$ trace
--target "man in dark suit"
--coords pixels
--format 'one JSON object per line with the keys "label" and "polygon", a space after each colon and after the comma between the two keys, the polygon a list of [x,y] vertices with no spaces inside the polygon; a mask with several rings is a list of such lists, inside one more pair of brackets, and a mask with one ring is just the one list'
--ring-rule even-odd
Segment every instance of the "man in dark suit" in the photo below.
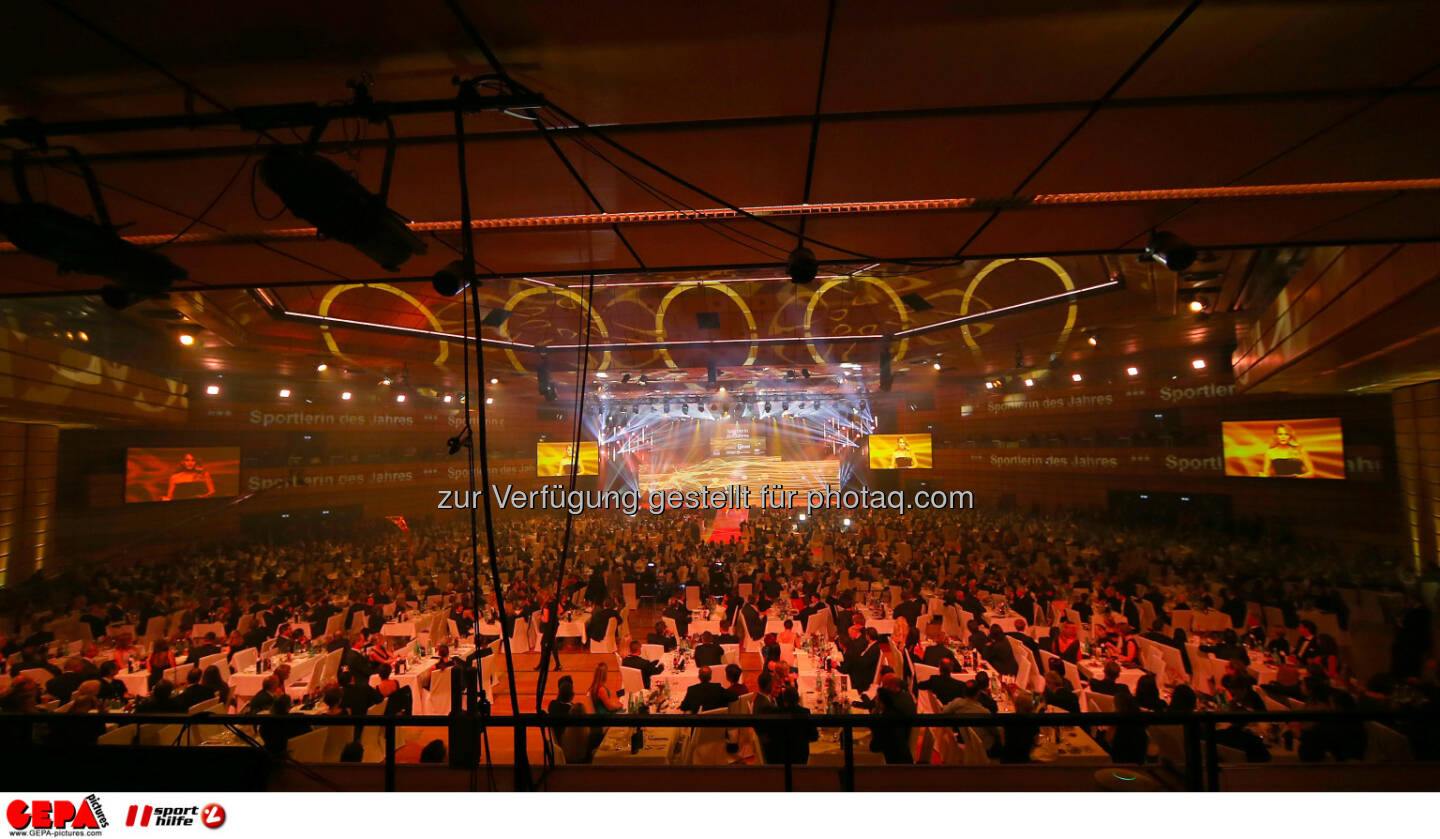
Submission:
{"label": "man in dark suit", "polygon": [[1113,695],[1118,692],[1120,687],[1118,680],[1121,673],[1121,667],[1118,662],[1111,660],[1104,665],[1104,679],[1092,679],[1089,683],[1089,690],[1093,693],[1108,695]]}
{"label": "man in dark suit", "polygon": [[364,639],[362,635],[357,634],[350,645],[342,653],[339,664],[339,670],[353,672],[358,679],[368,681],[370,673],[369,664],[363,651],[364,645]]}
{"label": "man in dark suit", "polygon": [[215,632],[207,632],[202,643],[191,648],[185,662],[198,665],[202,658],[220,653],[221,651]]}
{"label": "man in dark suit", "polygon": [[807,605],[797,613],[797,617],[803,630],[808,632],[808,622],[811,616],[827,608],[817,595],[812,593],[809,596]]}
{"label": "man in dark suit", "polygon": [[342,692],[340,707],[348,714],[358,716],[365,716],[371,706],[380,702],[382,697],[377,689],[371,686],[366,682],[357,681],[357,674],[348,670],[341,670],[336,677]]}
{"label": "man in dark suit", "polygon": [[712,672],[709,666],[701,666],[698,672],[699,683],[689,687],[680,706],[681,712],[692,713],[729,707],[729,696],[723,687],[712,682]]}
{"label": "man in dark suit", "polygon": [[176,705],[187,710],[194,705],[214,698],[214,692],[200,684],[202,674],[197,666],[190,669],[186,676],[187,686],[176,697]]}
{"label": "man in dark suit", "polygon": [[946,644],[947,638],[943,634],[937,637],[937,642],[925,648],[922,659],[922,663],[933,667],[940,667],[942,662],[949,661],[954,669],[959,669],[954,653]]}
{"label": "man in dark suit", "polygon": [[66,660],[63,672],[45,683],[45,693],[63,703],[70,701],[73,693],[85,679],[82,672],[83,660],[79,655]]}
{"label": "man in dark suit", "polygon": [[904,617],[912,628],[917,625],[919,616],[924,613],[925,604],[920,601],[913,589],[906,588],[902,595],[902,601],[893,608],[893,616],[897,618]]}
{"label": "man in dark suit", "polygon": [[1024,618],[1017,617],[1014,622],[1015,630],[1011,632],[1005,633],[1008,637],[1016,639],[1029,650],[1038,662],[1039,658],[1039,646],[1035,639],[1026,632],[1027,624]]}
{"label": "man in dark suit", "polygon": [[865,630],[862,636],[864,643],[863,649],[852,658],[847,655],[850,666],[846,670],[856,691],[861,692],[868,690],[875,678],[881,661],[881,650],[877,631],[871,626]]}
{"label": "man in dark suit", "polygon": [[1039,623],[1036,612],[1037,602],[1024,585],[1017,585],[1014,597],[1009,604],[1011,609],[1021,615],[1030,623]]}
{"label": "man in dark suit", "polygon": [[960,603],[961,609],[971,614],[973,618],[980,621],[984,622],[985,606],[979,601],[977,592],[974,588],[966,591],[963,598]]}
{"label": "man in dark suit", "polygon": [[670,652],[676,648],[678,644],[676,637],[670,634],[667,626],[662,620],[655,624],[654,631],[650,633],[647,637],[646,643],[662,646],[666,652]]}
{"label": "man in dark suit", "polygon": [[[887,725],[872,728],[871,750],[883,754],[887,764],[908,764],[914,762],[914,757],[909,751],[910,725]],[[915,715],[917,711],[914,699],[900,684],[898,676],[892,673],[885,676],[882,685],[877,691],[874,712],[882,715],[902,718]]]}
{"label": "man in dark suit", "polygon": [[1019,671],[1019,665],[1008,636],[998,624],[992,624],[989,633],[989,641],[981,650],[981,654],[999,674],[1007,676],[1017,676]]}
{"label": "man in dark suit", "polygon": [[713,634],[707,631],[703,634],[701,643],[695,648],[694,655],[695,664],[699,667],[709,667],[718,666],[723,660],[724,650],[715,640]]}
{"label": "man in dark suit", "polygon": [[917,684],[918,689],[929,690],[936,697],[938,704],[942,707],[960,696],[964,688],[964,683],[953,677],[954,663],[952,659],[942,659],[939,664],[939,673]]}
{"label": "man in dark suit", "polygon": [[1046,687],[1044,694],[1044,700],[1049,706],[1074,713],[1080,713],[1080,705],[1079,698],[1069,683],[1061,673],[1052,670],[1045,675]]}
{"label": "man in dark suit", "polygon": [[662,616],[675,620],[677,635],[684,637],[689,635],[690,612],[681,598],[677,597],[671,599]]}
{"label": "man in dark suit", "polygon": [[651,677],[664,671],[664,666],[662,662],[647,660],[640,655],[641,645],[639,641],[633,640],[629,643],[629,653],[621,662],[622,666],[640,670],[644,688],[649,689],[651,685]]}
{"label": "man in dark suit", "polygon": [[744,621],[746,634],[752,642],[760,640],[764,636],[765,623],[757,606],[757,598],[752,595],[751,599],[742,606],[740,613]]}
{"label": "man in dark suit", "polygon": [[1314,650],[1316,642],[1317,630],[1316,625],[1310,620],[1301,620],[1299,630],[1300,636],[1295,645],[1293,655],[1303,664],[1308,663],[1309,659],[1314,657]]}
{"label": "man in dark suit", "polygon": [[612,618],[616,620],[618,627],[619,613],[613,601],[607,601],[595,610],[587,624],[587,633],[590,641],[604,641],[609,626],[609,622]]}

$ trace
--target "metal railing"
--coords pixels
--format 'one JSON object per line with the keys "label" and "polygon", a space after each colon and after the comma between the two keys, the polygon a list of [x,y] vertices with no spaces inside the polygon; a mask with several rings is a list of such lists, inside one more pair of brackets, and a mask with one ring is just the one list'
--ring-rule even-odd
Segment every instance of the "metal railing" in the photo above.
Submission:
{"label": "metal railing", "polygon": [[[839,729],[843,763],[839,768],[841,790],[855,791],[855,730],[929,727],[1007,729],[1018,727],[1052,728],[1071,726],[1089,727],[1118,725],[1179,726],[1184,732],[1183,788],[1192,791],[1217,791],[1220,787],[1220,759],[1216,727],[1233,724],[1306,723],[1420,722],[1440,728],[1440,714],[1415,710],[1367,711],[1319,711],[1293,710],[1264,712],[1125,713],[965,714],[713,714],[693,715],[577,714],[560,716],[538,713],[487,715],[456,712],[448,715],[390,716],[156,714],[152,713],[102,715],[37,713],[0,715],[0,734],[14,726],[42,724],[50,728],[96,724],[96,720],[136,725],[137,746],[141,725],[226,726],[253,748],[263,747],[243,726],[381,726],[384,730],[384,790],[395,791],[397,728],[447,728],[453,756],[457,743],[478,743],[488,730],[510,729],[516,744],[526,744],[530,729],[561,731],[574,727],[712,728],[745,729],[781,735],[780,743],[788,744],[793,727]],[[794,789],[794,764],[786,744],[781,754],[786,792]],[[516,790],[536,790],[538,781],[525,769],[514,777]],[[480,748],[460,750],[470,758],[459,768],[480,769]],[[273,756],[330,786],[304,765],[286,757]],[[126,748],[121,745],[109,744],[92,748]]]}

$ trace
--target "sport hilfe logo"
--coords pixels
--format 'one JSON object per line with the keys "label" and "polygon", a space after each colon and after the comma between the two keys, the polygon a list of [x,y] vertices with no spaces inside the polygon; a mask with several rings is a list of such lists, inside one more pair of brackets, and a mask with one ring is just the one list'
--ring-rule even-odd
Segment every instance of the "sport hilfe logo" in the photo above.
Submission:
{"label": "sport hilfe logo", "polygon": [[62,830],[71,832],[92,830],[98,832],[102,829],[103,814],[99,809],[98,799],[92,795],[76,803],[66,800],[12,800],[6,808],[7,822],[16,831],[29,831],[38,835],[47,830]]}
{"label": "sport hilfe logo", "polygon": [[180,807],[159,807],[148,805],[129,805],[125,823],[127,827],[189,827],[197,823],[211,829],[219,828],[225,823],[226,815],[224,808],[220,804],[210,803],[201,808],[196,806]]}

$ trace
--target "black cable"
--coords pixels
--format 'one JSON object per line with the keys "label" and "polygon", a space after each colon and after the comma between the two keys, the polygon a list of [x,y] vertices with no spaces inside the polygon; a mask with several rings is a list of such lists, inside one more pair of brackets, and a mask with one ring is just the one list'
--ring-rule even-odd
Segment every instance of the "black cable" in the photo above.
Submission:
{"label": "black cable", "polygon": [[[1085,114],[1016,187],[1011,194],[1016,197],[1063,149],[1139,70],[1200,6],[1203,0],[1194,0],[1169,24],[1098,99],[1093,102]],[[959,257],[988,227],[1003,210],[997,207],[971,234],[954,254]]]}
{"label": "black cable", "polygon": [[[821,60],[812,120],[803,191],[802,204],[809,204],[819,135],[823,97],[828,65],[828,61],[836,9],[836,0],[829,0],[828,4]],[[798,237],[800,246],[804,246],[807,216],[802,215],[799,222]]]}
{"label": "black cable", "polygon": [[[199,214],[190,220],[183,228],[168,239],[152,247],[151,250],[158,250],[178,240],[203,221],[219,202],[230,190],[246,167],[250,159],[250,153],[247,153],[237,168],[218,193]],[[251,150],[259,144],[259,137]]]}
{"label": "black cable", "polygon": [[[235,110],[199,88],[178,76],[128,43],[56,0],[44,0],[50,7],[63,14],[109,43],[166,78],[193,96],[201,99],[222,112],[239,117]],[[257,132],[277,144],[282,142],[263,128],[257,128]]]}
{"label": "black cable", "polygon": [[[606,213],[606,208],[571,162],[568,157],[551,136],[543,121],[536,118],[533,122],[537,131],[599,212]],[[645,269],[645,263],[623,232],[618,224],[611,224],[611,230],[617,236],[640,268]]]}
{"label": "black cable", "polygon": [[[475,400],[479,426],[471,430],[472,456],[477,448],[481,482],[486,490],[481,494],[485,511],[485,529],[490,568],[506,666],[513,714],[519,712],[518,694],[510,639],[513,631],[513,622],[505,606],[503,586],[500,576],[491,502],[486,418],[483,345],[478,338],[481,319],[478,289],[475,285],[474,234],[471,219],[465,149],[464,108],[466,94],[463,88],[457,96],[454,114],[461,207],[463,270],[477,332],[475,346],[476,372],[480,398]],[[515,733],[515,764],[517,788],[528,786],[528,758],[521,730],[517,725]],[[478,538],[474,524],[476,512],[472,503],[472,571],[475,575],[474,590],[479,591]],[[475,606],[478,625],[480,604],[478,598]],[[470,481],[474,483],[474,472],[472,468]]]}
{"label": "black cable", "polygon": [[[573,446],[570,482],[570,491],[574,491],[577,483],[580,436],[588,378],[589,348],[592,340],[593,324],[593,297],[595,285],[595,276],[593,272],[589,276],[587,299],[583,312],[585,319],[583,340],[579,349],[579,376],[577,382],[577,399],[572,434]],[[541,649],[540,675],[537,685],[536,706],[540,709],[548,677],[549,652],[556,642],[561,593],[570,552],[574,517],[570,505],[566,503],[566,521],[558,564],[553,614],[546,627]]]}

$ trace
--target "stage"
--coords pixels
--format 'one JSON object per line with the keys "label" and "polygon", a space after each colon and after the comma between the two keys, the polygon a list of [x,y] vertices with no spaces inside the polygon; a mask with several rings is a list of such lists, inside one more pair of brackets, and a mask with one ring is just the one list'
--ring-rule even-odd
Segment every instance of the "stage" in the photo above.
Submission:
{"label": "stage", "polygon": [[797,504],[803,504],[805,493],[812,489],[822,490],[828,485],[839,485],[839,459],[815,460],[784,460],[777,456],[733,456],[709,457],[694,463],[680,465],[663,472],[641,471],[638,475],[638,484],[642,497],[655,490],[699,491],[703,488],[722,489],[732,486],[748,487],[752,506],[761,506],[762,489],[769,486],[772,500],[779,495],[777,488],[798,491]]}

